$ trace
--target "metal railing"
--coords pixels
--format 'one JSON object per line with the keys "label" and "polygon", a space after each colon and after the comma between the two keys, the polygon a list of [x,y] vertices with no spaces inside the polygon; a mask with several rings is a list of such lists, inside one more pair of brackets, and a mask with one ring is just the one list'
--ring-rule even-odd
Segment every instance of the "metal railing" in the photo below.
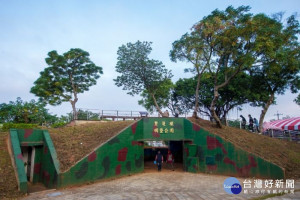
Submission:
{"label": "metal railing", "polygon": [[[142,114],[147,112],[147,117],[160,117],[160,114],[157,112],[153,112],[151,113],[144,111],[116,110],[106,110],[96,109],[82,108],[78,108],[77,110],[78,120],[100,120],[104,118],[112,118],[112,117],[121,119],[122,117],[129,118],[139,118]],[[179,117],[183,117],[187,118],[192,116],[193,112],[187,112],[179,115]],[[204,115],[198,114],[200,118],[204,119],[209,120],[209,117]],[[70,120],[73,120],[73,113],[71,110],[70,114],[71,118]],[[170,117],[174,117],[173,116],[170,112]]]}

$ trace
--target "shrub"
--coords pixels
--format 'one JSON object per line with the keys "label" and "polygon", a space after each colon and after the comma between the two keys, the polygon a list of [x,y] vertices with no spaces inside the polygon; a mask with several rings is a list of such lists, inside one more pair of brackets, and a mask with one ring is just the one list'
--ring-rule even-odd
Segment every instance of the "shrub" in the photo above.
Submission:
{"label": "shrub", "polygon": [[12,128],[21,129],[30,129],[37,128],[38,126],[37,124],[33,124],[19,123],[4,123],[2,127],[2,131],[7,131]]}
{"label": "shrub", "polygon": [[57,122],[51,125],[52,128],[57,128],[65,126],[67,123],[65,122],[60,121],[62,122]]}

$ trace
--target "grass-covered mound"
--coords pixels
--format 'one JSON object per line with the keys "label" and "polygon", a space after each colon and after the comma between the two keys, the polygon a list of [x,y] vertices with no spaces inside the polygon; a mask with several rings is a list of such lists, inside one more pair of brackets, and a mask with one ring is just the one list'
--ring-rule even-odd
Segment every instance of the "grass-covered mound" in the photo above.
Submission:
{"label": "grass-covered mound", "polygon": [[81,159],[92,151],[101,144],[105,142],[109,139],[117,134],[122,130],[127,127],[135,121],[109,121],[107,122],[102,122],[85,124],[79,125],[53,129],[48,130],[54,144],[60,164],[60,171],[63,172],[68,169]]}
{"label": "grass-covered mound", "polygon": [[230,142],[236,146],[246,151],[254,154],[281,167],[285,169],[286,178],[293,178],[297,179],[300,178],[300,144],[293,142],[286,141],[268,137],[269,136],[260,135],[244,130],[239,129],[231,127],[225,127],[221,129],[217,128],[214,124],[209,121],[200,119],[189,118],[190,121],[197,124],[202,127],[206,130],[217,135]]}

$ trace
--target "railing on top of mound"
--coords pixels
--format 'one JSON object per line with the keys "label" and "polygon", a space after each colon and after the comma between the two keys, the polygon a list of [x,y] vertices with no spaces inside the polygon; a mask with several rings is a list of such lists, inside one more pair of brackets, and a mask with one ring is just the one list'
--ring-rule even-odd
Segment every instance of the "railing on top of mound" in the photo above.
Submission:
{"label": "railing on top of mound", "polygon": [[[143,117],[160,117],[160,114],[157,112],[150,113],[146,111],[134,111],[114,110],[108,110],[92,109],[81,108],[77,109],[78,119],[79,120],[97,120],[110,119],[114,121],[115,120],[122,120],[131,119],[136,120]],[[191,117],[193,113],[191,112],[187,112],[182,114],[178,117]],[[210,119],[206,116],[200,114],[199,116],[203,119],[205,119],[209,120]],[[72,119],[73,114],[71,111],[70,114],[70,121],[74,120]],[[170,111],[170,117],[174,117]]]}

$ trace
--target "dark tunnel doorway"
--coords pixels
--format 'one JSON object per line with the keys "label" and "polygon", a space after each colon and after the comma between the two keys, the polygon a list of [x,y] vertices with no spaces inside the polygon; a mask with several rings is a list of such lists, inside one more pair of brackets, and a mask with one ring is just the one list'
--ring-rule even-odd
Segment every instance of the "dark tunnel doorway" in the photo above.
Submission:
{"label": "dark tunnel doorway", "polygon": [[22,157],[23,159],[25,171],[28,183],[29,182],[33,182],[34,163],[35,153],[35,148],[31,146],[21,146]]}
{"label": "dark tunnel doorway", "polygon": [[[157,165],[153,164],[157,153],[158,153],[159,150],[163,156],[164,162],[162,165],[162,171],[171,171],[174,169],[176,171],[183,171],[183,141],[175,141],[169,140],[171,141],[145,141],[144,144],[144,171],[147,172],[152,172],[157,171]],[[167,155],[168,155],[168,151],[169,149],[172,153],[174,158],[173,168],[170,164],[166,163]]]}

